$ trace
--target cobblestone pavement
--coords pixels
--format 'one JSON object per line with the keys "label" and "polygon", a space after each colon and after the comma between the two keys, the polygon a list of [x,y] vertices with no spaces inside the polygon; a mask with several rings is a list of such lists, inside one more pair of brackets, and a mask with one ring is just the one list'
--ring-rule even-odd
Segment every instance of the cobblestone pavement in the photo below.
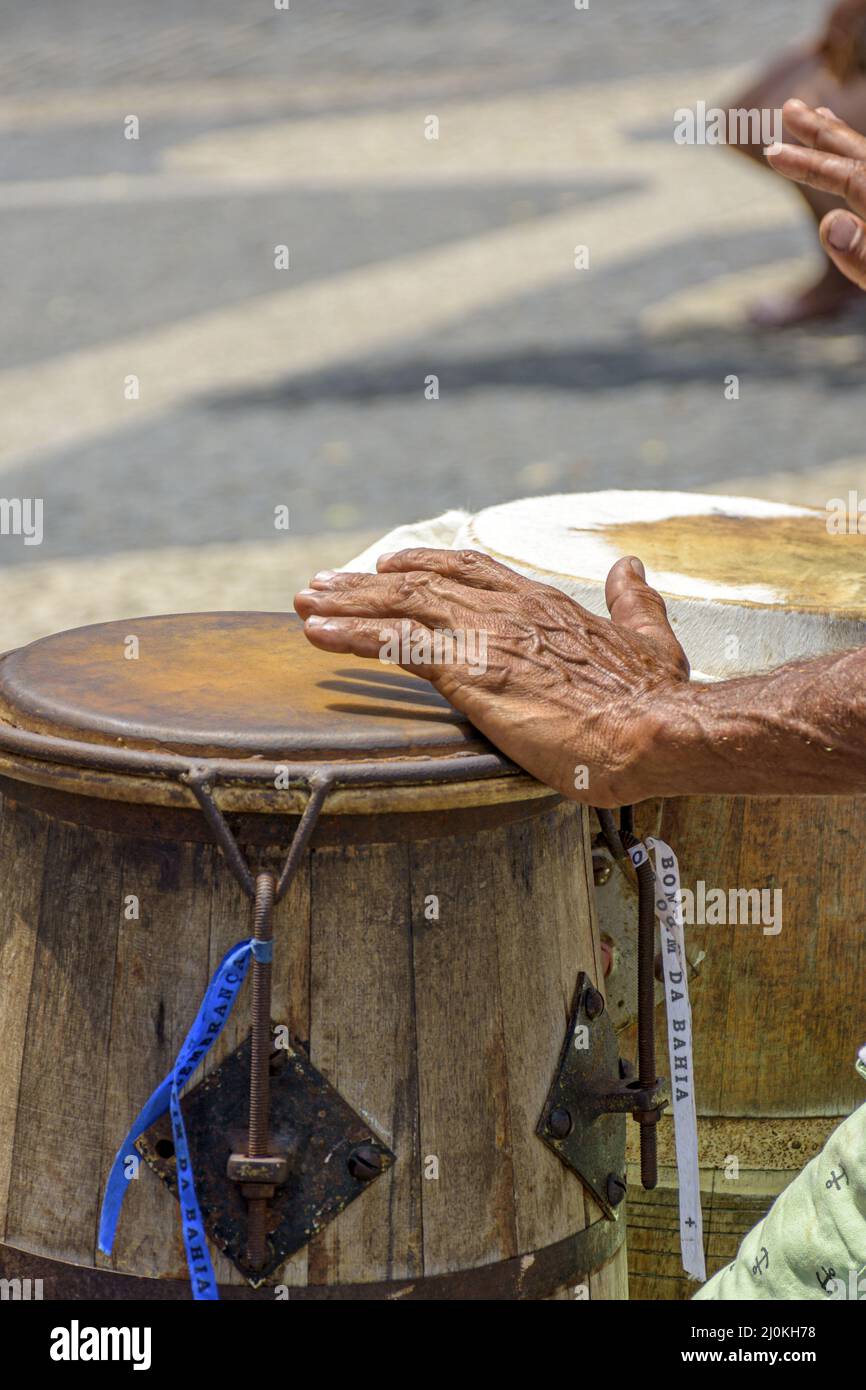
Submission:
{"label": "cobblestone pavement", "polygon": [[[515,496],[616,485],[720,489],[820,502],[862,476],[863,321],[766,338],[745,328],[744,307],[759,285],[797,280],[817,263],[813,236],[794,190],[719,148],[681,148],[672,141],[673,111],[734,92],[742,71],[818,23],[815,0],[713,3],[703,0],[592,0],[584,12],[565,0],[518,3],[366,0],[363,7],[295,0],[282,12],[269,0],[51,0],[38,6],[1,3],[0,204],[4,325],[0,354],[0,492],[45,500],[42,545],[0,536],[3,647],[79,622],[169,609],[290,606],[292,590],[316,566],[341,560],[393,524],[458,506],[474,508]],[[274,508],[290,508],[290,532],[274,531]],[[724,378],[740,377],[740,400],[725,400]],[[589,247],[589,269],[575,270],[574,246]],[[429,115],[439,118],[439,139],[424,138]],[[439,378],[439,399],[424,398],[428,377]],[[278,246],[288,247],[288,269],[274,265]]]}

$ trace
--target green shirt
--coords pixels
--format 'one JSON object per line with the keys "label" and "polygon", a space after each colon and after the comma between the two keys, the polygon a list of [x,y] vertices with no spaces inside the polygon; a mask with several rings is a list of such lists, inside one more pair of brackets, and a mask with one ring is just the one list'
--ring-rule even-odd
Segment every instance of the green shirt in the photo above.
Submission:
{"label": "green shirt", "polygon": [[766,1217],[745,1237],[734,1261],[714,1276],[693,1296],[697,1300],[828,1300],[866,1299],[866,1103],[836,1129],[820,1152],[778,1197]]}

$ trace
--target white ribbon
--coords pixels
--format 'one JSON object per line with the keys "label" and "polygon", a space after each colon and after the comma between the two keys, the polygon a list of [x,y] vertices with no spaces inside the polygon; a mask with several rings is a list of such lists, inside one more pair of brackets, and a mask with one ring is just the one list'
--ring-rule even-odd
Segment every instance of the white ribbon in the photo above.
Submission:
{"label": "white ribbon", "polygon": [[674,1118],[679,1194],[680,1240],[683,1268],[688,1275],[702,1281],[706,1280],[700,1188],[692,1039],[692,1019],[689,997],[678,860],[671,847],[659,839],[648,837],[628,852],[636,868],[648,859],[647,848],[654,854],[655,910],[659,922],[664,976],[671,1086],[671,1106]]}

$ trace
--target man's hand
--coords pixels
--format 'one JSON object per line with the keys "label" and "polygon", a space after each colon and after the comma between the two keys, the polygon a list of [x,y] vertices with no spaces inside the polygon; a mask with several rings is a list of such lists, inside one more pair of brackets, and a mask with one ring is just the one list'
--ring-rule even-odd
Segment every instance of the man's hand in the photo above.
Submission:
{"label": "man's hand", "polygon": [[812,108],[797,99],[786,101],[783,112],[786,125],[802,145],[774,143],[764,152],[771,167],[793,181],[842,196],[858,216],[843,209],[834,209],[825,216],[820,225],[821,242],[828,255],[841,272],[862,289],[866,289],[866,206],[866,138],[847,125],[825,107]]}
{"label": "man's hand", "polygon": [[[604,807],[621,806],[653,793],[642,784],[643,727],[661,696],[688,681],[688,662],[668,622],[663,599],[646,584],[642,562],[628,556],[612,567],[605,589],[611,620],[594,616],[557,589],[530,581],[479,552],[417,549],[380,557],[377,574],[322,572],[294,600],[309,640],[323,650],[378,658],[389,639],[400,644],[401,666],[425,678],[513,761],[569,798]],[[469,661],[436,660],[435,631],[464,635]]]}

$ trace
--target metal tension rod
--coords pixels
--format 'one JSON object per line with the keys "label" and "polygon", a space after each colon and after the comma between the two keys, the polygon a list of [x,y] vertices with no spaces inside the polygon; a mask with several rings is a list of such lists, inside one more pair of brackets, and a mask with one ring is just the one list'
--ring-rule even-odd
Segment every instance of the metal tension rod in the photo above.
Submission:
{"label": "metal tension rod", "polygon": [[[655,997],[654,970],[655,944],[655,884],[652,866],[648,857],[636,869],[638,884],[638,1080],[641,1087],[654,1087],[657,1083],[654,1029]],[[634,1110],[634,1117],[640,1124],[641,1185],[648,1190],[655,1188],[658,1180],[657,1155],[657,1127],[660,1110]],[[621,838],[626,850],[635,847],[639,842],[631,832],[622,829]]]}
{"label": "metal tension rod", "polygon": [[[648,858],[636,870],[638,885],[638,980],[637,984],[638,1008],[638,1083],[641,1088],[654,1088],[657,1084],[654,1030],[655,997],[654,974],[655,932],[655,886],[652,866]],[[657,1126],[660,1112],[658,1108],[649,1110],[636,1108],[632,1115],[640,1124],[641,1183],[646,1190],[655,1189],[658,1179],[657,1156]],[[633,807],[622,807],[619,830],[611,812],[602,808],[595,808],[603,835],[613,857],[623,860],[627,858],[627,851],[640,843],[634,832]]]}
{"label": "metal tension rod", "polygon": [[273,909],[290,887],[333,782],[333,775],[315,771],[309,780],[310,795],[294,835],[278,880],[270,870],[257,873],[254,877],[225,818],[215,800],[207,768],[193,766],[183,778],[196,797],[225,859],[244,892],[254,900],[253,951],[251,970],[251,1049],[247,1153],[230,1155],[227,1175],[239,1183],[248,1206],[247,1253],[250,1267],[260,1270],[267,1257],[268,1202],[287,1177],[286,1155],[273,1154],[270,1132],[270,1080],[273,925]]}

